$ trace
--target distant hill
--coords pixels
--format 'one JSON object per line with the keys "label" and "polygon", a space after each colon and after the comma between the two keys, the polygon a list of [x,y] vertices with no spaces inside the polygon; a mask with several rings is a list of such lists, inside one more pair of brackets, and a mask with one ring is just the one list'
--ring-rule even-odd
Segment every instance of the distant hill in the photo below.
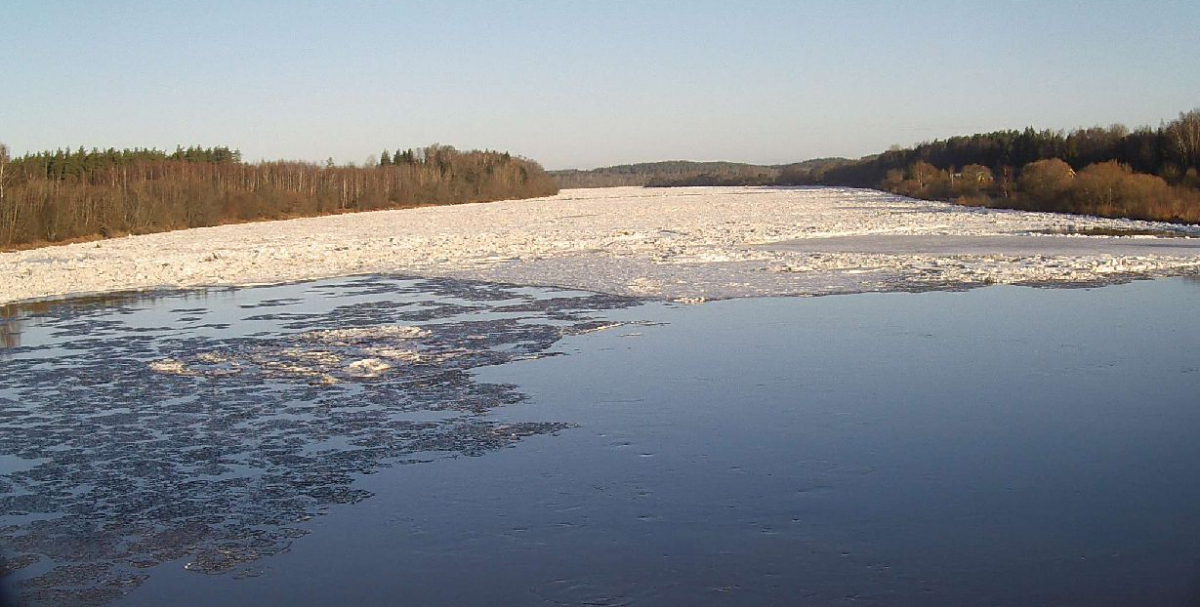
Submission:
{"label": "distant hill", "polygon": [[706,162],[684,161],[680,160],[618,165],[587,170],[570,170],[548,171],[549,175],[556,180],[561,188],[582,188],[628,186],[746,185],[770,185],[778,183],[787,175],[811,177],[813,171],[822,171],[831,166],[838,166],[852,161],[842,158],[825,158],[784,165],[759,165],[722,161]]}
{"label": "distant hill", "polygon": [[791,164],[779,166],[780,174],[777,180],[777,185],[807,185],[821,182],[827,172],[855,163],[855,160],[839,157],[827,157],[823,158],[813,159]]}

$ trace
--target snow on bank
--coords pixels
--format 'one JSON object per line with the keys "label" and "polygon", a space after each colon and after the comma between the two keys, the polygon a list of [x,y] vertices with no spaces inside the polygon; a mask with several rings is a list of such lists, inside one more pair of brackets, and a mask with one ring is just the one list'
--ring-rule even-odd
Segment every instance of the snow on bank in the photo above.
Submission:
{"label": "snow on bank", "polygon": [[1163,228],[1159,223],[979,209],[909,199],[871,190],[843,188],[726,188],[624,189],[569,190],[540,199],[364,213],[196,229],[0,254],[0,303],[78,293],[173,287],[259,284],[367,273],[447,276],[588,289],[608,293],[689,300],[762,295],[797,295],[909,289],[995,283],[1081,283],[1121,277],[1200,273],[1200,240],[1046,235],[1042,232]]}

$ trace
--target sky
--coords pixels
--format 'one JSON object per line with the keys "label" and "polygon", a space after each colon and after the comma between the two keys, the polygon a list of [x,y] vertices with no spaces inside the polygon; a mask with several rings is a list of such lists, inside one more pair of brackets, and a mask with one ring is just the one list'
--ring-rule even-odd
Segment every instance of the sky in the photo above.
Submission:
{"label": "sky", "polygon": [[511,151],[558,170],[661,160],[721,160],[773,164],[830,156],[856,157],[940,137],[1011,128],[1067,129],[1115,123],[1156,126],[1200,105],[1200,1],[896,1],[837,0],[806,2],[506,1],[338,2],[4,0],[0,13],[0,139],[16,154],[65,147],[159,147],[228,145],[250,159],[361,162],[383,150],[441,144]]}

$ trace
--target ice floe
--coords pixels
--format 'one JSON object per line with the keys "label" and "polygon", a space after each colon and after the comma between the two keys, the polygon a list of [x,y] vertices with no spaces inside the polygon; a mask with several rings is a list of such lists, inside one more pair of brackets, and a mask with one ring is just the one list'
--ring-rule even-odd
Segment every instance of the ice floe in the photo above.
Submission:
{"label": "ice floe", "polygon": [[178,231],[0,254],[0,303],[85,292],[274,283],[354,274],[393,273],[575,288],[612,294],[690,301],[761,295],[799,295],[950,287],[1000,283],[1077,283],[1200,272],[1200,239],[1142,237],[1164,231],[1186,236],[1200,236],[1200,229],[1141,221],[974,208],[911,199],[873,190],[846,188],[715,187],[709,188],[567,190],[547,198],[341,215]]}

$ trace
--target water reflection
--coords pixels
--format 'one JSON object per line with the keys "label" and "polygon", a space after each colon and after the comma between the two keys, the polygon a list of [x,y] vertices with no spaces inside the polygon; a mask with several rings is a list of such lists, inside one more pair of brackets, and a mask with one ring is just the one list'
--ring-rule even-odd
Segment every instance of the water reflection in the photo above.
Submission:
{"label": "water reflection", "polygon": [[563,336],[602,327],[594,312],[635,305],[633,300],[586,293],[539,290],[465,282],[374,277],[217,293],[228,300],[213,308],[202,294],[145,294],[24,305],[9,314],[25,324],[26,340],[3,362],[0,389],[0,546],[11,552],[1,567],[15,573],[21,593],[37,603],[91,605],[106,603],[143,584],[157,564],[182,558],[193,572],[255,576],[259,559],[279,553],[307,532],[304,522],[336,505],[356,503],[371,494],[354,486],[355,478],[392,466],[458,456],[479,456],[534,435],[558,432],[571,426],[561,420],[499,423],[483,414],[525,399],[513,386],[475,381],[470,369],[543,356]]}
{"label": "water reflection", "polygon": [[0,350],[8,348],[14,348],[20,345],[20,339],[22,320],[18,317],[11,317],[6,314],[7,310],[2,310],[0,313],[5,313],[0,319]]}
{"label": "water reflection", "polygon": [[195,290],[155,290],[105,293],[62,299],[37,300],[14,303],[0,304],[0,351],[21,346],[24,327],[33,319],[42,317],[56,318],[66,315],[89,316],[112,313],[129,313],[134,309],[152,305],[165,298],[184,301],[195,301],[207,304],[214,297],[230,293],[231,289],[199,289]]}

